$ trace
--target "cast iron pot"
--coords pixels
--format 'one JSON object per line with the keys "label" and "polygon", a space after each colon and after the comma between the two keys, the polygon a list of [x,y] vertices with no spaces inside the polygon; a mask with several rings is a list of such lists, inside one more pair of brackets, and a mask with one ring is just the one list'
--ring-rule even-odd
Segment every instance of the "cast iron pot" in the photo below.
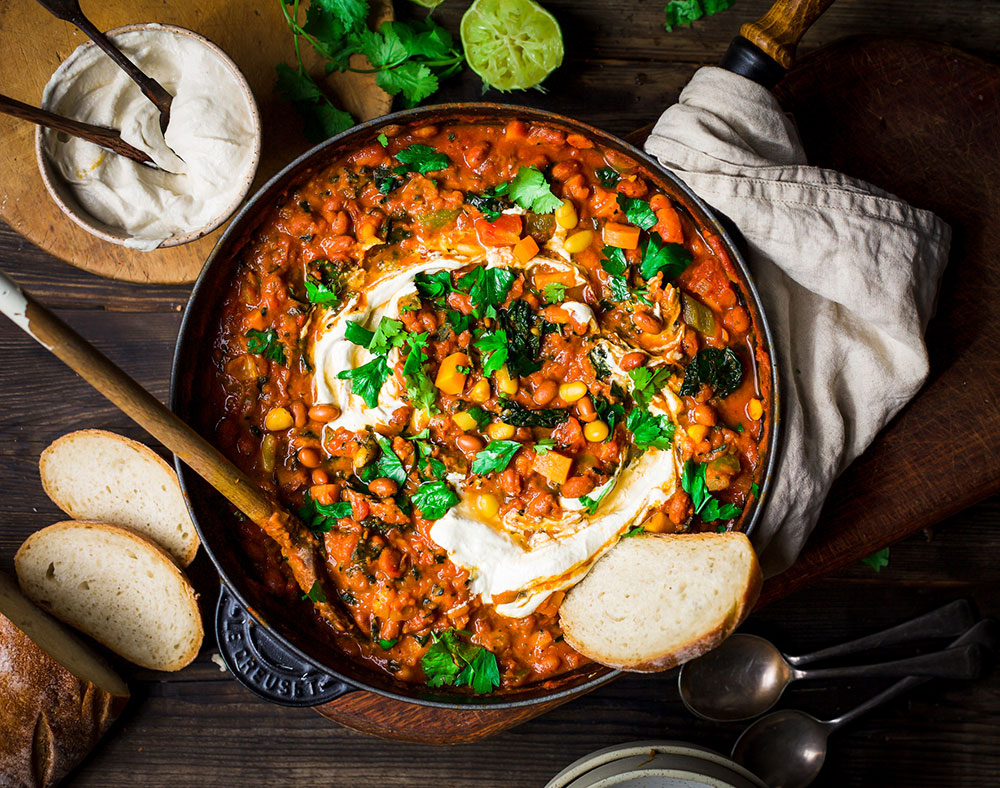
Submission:
{"label": "cast iron pot", "polygon": [[[529,705],[584,693],[614,679],[619,672],[593,663],[542,683],[482,695],[400,682],[381,670],[350,658],[329,644],[329,634],[310,612],[307,602],[293,611],[273,598],[244,561],[234,534],[232,509],[219,494],[176,458],[179,480],[204,548],[218,571],[222,585],[215,623],[221,655],[238,680],[258,695],[282,705],[317,706],[352,691],[365,690],[407,702],[447,708],[486,706],[497,708]],[[586,124],[552,113],[516,106],[481,103],[435,105],[399,112],[361,124],[313,148],[284,168],[254,195],[233,219],[208,258],[189,299],[177,341],[171,379],[171,408],[184,420],[204,430],[200,413],[206,381],[199,375],[212,348],[212,333],[241,249],[272,206],[290,189],[347,151],[373,143],[381,129],[391,124],[414,125],[464,120],[498,124],[516,118],[582,134],[604,148],[617,150],[639,162],[653,181],[690,214],[696,225],[719,235],[733,263],[754,325],[758,347],[771,358],[771,335],[741,252],[720,220],[682,181],[634,146]],[[749,534],[757,522],[768,496],[778,445],[778,379],[773,362],[754,371],[763,377],[760,385],[770,388],[763,444],[766,457],[760,495],[745,511],[739,526]]]}

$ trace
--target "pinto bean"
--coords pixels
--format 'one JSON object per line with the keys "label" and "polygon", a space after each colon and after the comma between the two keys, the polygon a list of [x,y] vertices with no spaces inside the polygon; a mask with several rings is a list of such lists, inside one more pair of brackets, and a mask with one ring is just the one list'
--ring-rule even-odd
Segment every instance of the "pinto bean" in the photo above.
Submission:
{"label": "pinto bean", "polygon": [[373,494],[381,498],[388,498],[395,494],[398,490],[398,483],[392,479],[383,477],[372,480],[367,487]]}
{"label": "pinto bean", "polygon": [[561,494],[567,498],[579,498],[590,493],[596,485],[592,477],[586,476],[575,476],[568,479],[561,487]]}

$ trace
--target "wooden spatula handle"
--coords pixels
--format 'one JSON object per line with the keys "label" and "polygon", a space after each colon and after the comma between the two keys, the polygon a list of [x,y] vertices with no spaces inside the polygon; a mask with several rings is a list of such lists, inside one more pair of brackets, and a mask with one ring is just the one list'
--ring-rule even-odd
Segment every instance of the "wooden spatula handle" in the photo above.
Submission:
{"label": "wooden spatula handle", "polygon": [[249,518],[263,527],[276,511],[275,505],[234,465],[188,425],[91,345],[65,323],[26,294],[4,274],[0,272],[0,311],[41,344],[49,350],[194,470]]}
{"label": "wooden spatula handle", "polygon": [[785,69],[790,68],[794,60],[795,52],[798,43],[809,28],[835,0],[777,0],[768,12],[758,20],[744,24],[739,34],[756,46]]}

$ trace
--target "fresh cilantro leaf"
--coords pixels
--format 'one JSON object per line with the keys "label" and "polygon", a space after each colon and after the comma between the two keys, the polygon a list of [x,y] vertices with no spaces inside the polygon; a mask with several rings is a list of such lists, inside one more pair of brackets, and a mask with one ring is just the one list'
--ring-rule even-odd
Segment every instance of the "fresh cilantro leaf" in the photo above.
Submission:
{"label": "fresh cilantro leaf", "polygon": [[543,456],[555,448],[555,440],[551,438],[544,438],[537,441],[532,448],[537,455]]}
{"label": "fresh cilantro leaf", "polygon": [[654,233],[649,235],[640,266],[640,274],[646,280],[653,279],[660,270],[664,271],[664,280],[675,278],[689,266],[693,259],[691,253],[682,244],[672,243],[662,243]]}
{"label": "fresh cilantro leaf", "polygon": [[474,474],[483,475],[492,472],[503,471],[507,466],[514,455],[523,446],[520,442],[512,440],[492,440],[486,447],[477,453],[470,468]]}
{"label": "fresh cilantro leaf", "polygon": [[247,341],[247,348],[250,353],[261,355],[282,365],[287,365],[287,359],[284,347],[278,338],[277,333],[272,327],[264,331],[250,329],[245,334]]}
{"label": "fresh cilantro leaf", "polygon": [[668,0],[665,7],[665,27],[667,32],[671,32],[680,25],[688,25],[704,16],[713,14],[727,9],[732,6],[734,0]]}
{"label": "fresh cilantro leaf", "polygon": [[308,593],[302,595],[302,600],[310,600],[316,603],[327,603],[327,597],[318,579],[313,584]]}
{"label": "fresh cilantro leaf", "polygon": [[488,693],[500,684],[499,669],[495,655],[483,647],[460,640],[458,630],[450,629],[440,633],[432,633],[434,642],[421,660],[428,686],[435,687],[448,685],[461,686],[471,686],[474,692],[478,694]]}
{"label": "fresh cilantro leaf", "polygon": [[698,352],[685,370],[684,381],[678,393],[682,396],[694,396],[704,383],[710,385],[715,397],[723,398],[733,393],[739,386],[742,380],[743,372],[742,365],[739,359],[731,348],[720,349],[714,348],[707,348]]}
{"label": "fresh cilantro leaf", "polygon": [[478,406],[475,406],[468,409],[467,413],[476,421],[477,427],[481,432],[491,421],[491,414],[484,409]]}
{"label": "fresh cilantro leaf", "polygon": [[728,520],[737,516],[741,513],[742,509],[732,504],[728,503],[721,504],[715,497],[710,496],[707,500],[705,506],[701,512],[701,517],[704,522],[714,522],[720,520]]}
{"label": "fresh cilantro leaf", "polygon": [[626,428],[632,432],[635,445],[642,451],[651,448],[668,449],[672,444],[676,426],[666,415],[653,414],[641,407],[635,407],[629,413],[625,421]]}
{"label": "fresh cilantro leaf", "polygon": [[334,43],[343,39],[347,32],[341,20],[320,2],[316,3],[310,3],[306,11],[306,21],[302,28],[306,33],[323,42],[328,46],[333,47]]}
{"label": "fresh cilantro leaf", "polygon": [[582,496],[578,499],[584,506],[590,515],[595,514],[600,503],[607,495],[614,486],[613,482],[604,485],[600,493],[595,499],[588,496]]}
{"label": "fresh cilantro leaf", "polygon": [[556,408],[548,409],[528,409],[513,400],[503,400],[501,410],[501,419],[506,423],[511,424],[516,427],[555,427],[569,419],[568,411]]}
{"label": "fresh cilantro leaf", "polygon": [[410,349],[403,367],[403,373],[410,402],[413,407],[429,411],[434,410],[434,406],[437,396],[437,390],[426,371],[422,349],[427,343],[428,333],[408,334],[406,340]]}
{"label": "fresh cilantro leaf", "polygon": [[311,77],[303,70],[297,70],[283,63],[277,65],[278,78],[275,89],[281,98],[290,100],[304,122],[303,133],[310,142],[320,142],[345,130],[355,124],[350,114],[334,106]]}
{"label": "fresh cilantro leaf", "polygon": [[337,520],[353,517],[353,506],[348,502],[344,501],[329,505],[320,504],[314,501],[307,490],[303,506],[298,509],[298,518],[314,532],[318,533],[330,531]]}
{"label": "fresh cilantro leaf", "polygon": [[376,138],[378,142],[383,148],[387,148],[389,143],[387,135],[383,132],[378,134]]}
{"label": "fresh cilantro leaf", "polygon": [[490,332],[483,332],[474,344],[483,353],[483,376],[489,376],[500,369],[507,362],[508,352],[508,343],[506,331],[500,329]]}
{"label": "fresh cilantro leaf", "polygon": [[423,298],[430,300],[440,299],[453,289],[450,271],[442,270],[431,273],[424,271],[419,272],[415,275],[414,282],[419,295]]}
{"label": "fresh cilantro leaf", "polygon": [[351,380],[352,393],[362,398],[369,408],[374,408],[378,403],[379,393],[389,376],[390,372],[385,356],[378,356],[360,367],[341,371],[337,375],[338,379]]}
{"label": "fresh cilantro leaf", "polygon": [[345,328],[345,338],[350,342],[369,349],[375,333],[365,328],[357,321],[347,321]]}
{"label": "fresh cilantro leaf", "polygon": [[446,29],[434,22],[431,18],[427,16],[426,20],[396,21],[384,23],[380,29],[390,28],[403,44],[410,56],[422,56],[432,60],[443,59],[455,54],[452,37]]}
{"label": "fresh cilantro leaf", "polygon": [[657,218],[647,201],[639,199],[626,197],[625,195],[619,193],[617,196],[617,204],[626,215],[626,219],[632,224],[639,227],[644,230],[648,230],[657,223]]}
{"label": "fresh cilantro leaf", "polygon": [[760,490],[759,484],[755,482],[751,484],[750,491],[753,496],[759,496]]}
{"label": "fresh cilantro leaf", "polygon": [[731,504],[722,504],[710,494],[705,479],[706,465],[688,459],[682,472],[681,481],[682,489],[690,495],[695,513],[699,515],[704,523],[731,519],[739,515],[742,510]]}
{"label": "fresh cilantro leaf", "polygon": [[399,638],[386,639],[381,638],[377,641],[380,647],[385,650],[391,649],[398,642]]}
{"label": "fresh cilantro leaf", "polygon": [[641,524],[631,528],[623,534],[620,538],[628,538],[636,536],[644,532],[644,526]]}
{"label": "fresh cilantro leaf", "polygon": [[388,66],[392,67],[406,59],[408,55],[407,50],[392,27],[383,25],[377,32],[369,29],[362,30],[357,37],[358,46],[373,67],[379,69]]}
{"label": "fresh cilantro leaf", "polygon": [[355,30],[364,26],[370,12],[368,0],[314,0],[336,17],[348,32]]}
{"label": "fresh cilantro leaf", "polygon": [[422,144],[414,144],[396,153],[395,158],[403,165],[393,169],[398,174],[403,175],[410,172],[418,172],[422,174],[443,170],[450,166],[451,162],[448,156],[438,152],[432,147]]}
{"label": "fresh cilantro leaf", "polygon": [[310,303],[321,305],[335,305],[340,302],[340,297],[337,291],[336,283],[325,283],[318,279],[307,277],[304,282],[307,299]]}
{"label": "fresh cilantro leaf", "polygon": [[486,316],[493,318],[497,317],[497,310],[505,301],[508,293],[516,278],[514,273],[504,268],[487,268],[483,266],[479,266],[468,273],[459,278],[457,282],[458,289],[469,294],[475,316],[480,317]]}
{"label": "fresh cilantro leaf", "polygon": [[407,342],[407,335],[403,323],[392,318],[382,317],[367,348],[375,355],[385,355],[394,347],[400,347]]}
{"label": "fresh cilantro leaf", "polygon": [[873,568],[876,572],[880,572],[881,568],[888,566],[889,562],[890,548],[886,547],[869,556],[862,559],[863,563]]}
{"label": "fresh cilantro leaf", "polygon": [[671,376],[671,371],[667,368],[661,368],[654,370],[644,366],[627,372],[633,384],[632,396],[640,407],[644,408],[648,406],[654,395],[661,391]]}
{"label": "fresh cilantro leaf", "polygon": [[[439,86],[438,78],[426,64],[413,61],[408,61],[388,70],[379,71],[376,76],[376,85],[390,95],[402,94],[404,98],[409,104],[414,105],[435,92]],[[443,169],[451,163],[449,159],[446,164],[432,169]],[[418,170],[423,173],[431,170]]]}
{"label": "fresh cilantro leaf", "polygon": [[564,299],[567,286],[559,283],[554,282],[547,285],[543,288],[543,295],[547,303],[552,304],[556,304],[561,303]]}
{"label": "fresh cilantro leaf", "polygon": [[632,295],[629,289],[627,278],[628,263],[624,256],[624,252],[621,248],[605,246],[602,251],[604,258],[601,262],[602,267],[609,275],[609,283],[613,300],[623,302],[632,300]]}
{"label": "fresh cilantro leaf", "polygon": [[425,428],[422,432],[408,438],[416,445],[418,460],[416,465],[424,480],[441,479],[446,475],[446,467],[443,462],[433,457],[434,446],[429,441],[429,429]]}
{"label": "fresh cilantro leaf", "polygon": [[393,450],[390,440],[380,435],[375,438],[381,450],[381,454],[377,460],[365,468],[370,479],[381,478],[388,478],[394,480],[401,487],[406,483],[407,473],[400,459]]}
{"label": "fresh cilantro leaf", "polygon": [[507,196],[518,205],[528,211],[538,214],[546,214],[553,213],[562,203],[561,199],[554,195],[544,175],[536,166],[522,166],[510,182],[506,192]]}
{"label": "fresh cilantro leaf", "polygon": [[466,192],[465,198],[467,203],[478,209],[489,222],[495,221],[501,214],[505,208],[510,207],[511,203],[508,199],[494,189],[478,194],[471,192]]}
{"label": "fresh cilantro leaf", "polygon": [[440,519],[451,508],[459,502],[459,497],[445,481],[429,481],[420,485],[411,497],[413,503],[419,510],[424,519],[431,520]]}
{"label": "fresh cilantro leaf", "polygon": [[614,188],[619,182],[621,177],[619,172],[609,165],[605,167],[597,170],[596,174],[601,184],[605,188]]}

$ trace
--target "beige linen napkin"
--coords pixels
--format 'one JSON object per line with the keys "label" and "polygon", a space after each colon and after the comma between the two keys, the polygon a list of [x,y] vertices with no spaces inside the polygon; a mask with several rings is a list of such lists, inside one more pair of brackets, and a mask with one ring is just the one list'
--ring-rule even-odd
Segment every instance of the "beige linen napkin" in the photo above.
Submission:
{"label": "beige linen napkin", "polygon": [[701,68],[682,93],[678,103],[664,112],[645,144],[646,151],[672,170],[709,204],[730,218],[741,231],[749,246],[749,264],[774,335],[782,396],[783,446],[770,499],[753,539],[769,576],[791,566],[813,528],[834,478],[868,446],[878,431],[918,391],[929,371],[923,334],[934,307],[939,280],[947,260],[951,230],[933,214],[916,209],[872,185],[829,170],[808,166],[794,127],[767,89],[721,68]]}

